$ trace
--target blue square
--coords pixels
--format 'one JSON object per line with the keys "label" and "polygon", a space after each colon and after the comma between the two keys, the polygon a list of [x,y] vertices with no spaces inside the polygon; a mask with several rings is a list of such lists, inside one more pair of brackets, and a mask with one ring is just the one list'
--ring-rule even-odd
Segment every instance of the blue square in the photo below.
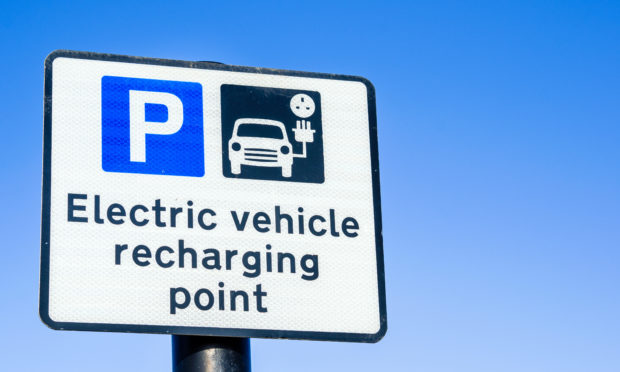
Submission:
{"label": "blue square", "polygon": [[204,143],[202,87],[200,83],[118,77],[105,75],[102,79],[102,169],[107,172],[135,173],[200,177],[204,176]]}

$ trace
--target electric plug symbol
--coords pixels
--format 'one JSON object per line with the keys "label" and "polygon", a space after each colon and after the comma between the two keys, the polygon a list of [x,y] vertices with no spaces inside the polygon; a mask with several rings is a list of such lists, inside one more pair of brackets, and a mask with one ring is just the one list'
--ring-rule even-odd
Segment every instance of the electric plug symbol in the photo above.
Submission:
{"label": "electric plug symbol", "polygon": [[302,143],[302,154],[293,154],[294,157],[299,158],[307,158],[306,149],[306,144],[314,142],[314,134],[316,131],[311,128],[311,121],[302,120],[308,118],[315,112],[315,104],[311,97],[306,94],[300,93],[293,96],[290,102],[290,106],[293,113],[301,119],[296,121],[296,128],[292,129],[295,134],[295,141]]}
{"label": "electric plug symbol", "polygon": [[311,128],[311,122],[304,120],[297,120],[296,124],[296,128],[292,129],[295,134],[295,141],[305,143],[312,143],[314,140],[314,134],[316,131]]}

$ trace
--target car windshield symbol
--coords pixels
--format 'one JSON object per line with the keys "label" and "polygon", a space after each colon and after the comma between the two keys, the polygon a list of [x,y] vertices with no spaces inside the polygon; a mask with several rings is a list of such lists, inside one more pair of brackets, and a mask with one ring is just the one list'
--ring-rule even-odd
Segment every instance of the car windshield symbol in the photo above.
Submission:
{"label": "car windshield symbol", "polygon": [[242,137],[252,137],[265,138],[282,139],[284,138],[282,130],[280,127],[272,125],[252,124],[240,124],[237,130],[237,136]]}

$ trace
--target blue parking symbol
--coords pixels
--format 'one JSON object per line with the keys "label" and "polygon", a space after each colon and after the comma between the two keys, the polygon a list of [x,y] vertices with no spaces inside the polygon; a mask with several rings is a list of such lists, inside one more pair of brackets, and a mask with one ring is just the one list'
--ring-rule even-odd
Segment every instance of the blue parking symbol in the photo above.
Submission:
{"label": "blue parking symbol", "polygon": [[115,76],[103,76],[102,84],[102,169],[107,172],[135,173],[200,177],[204,176],[204,144],[202,87],[200,83],[119,77]]}

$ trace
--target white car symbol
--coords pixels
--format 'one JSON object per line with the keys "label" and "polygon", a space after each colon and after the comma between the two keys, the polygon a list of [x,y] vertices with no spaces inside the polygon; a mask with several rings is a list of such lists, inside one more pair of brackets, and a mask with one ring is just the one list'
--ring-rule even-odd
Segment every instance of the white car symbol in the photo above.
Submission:
{"label": "white car symbol", "polygon": [[246,165],[262,167],[281,167],[282,177],[289,178],[292,174],[293,155],[291,143],[288,138],[284,124],[281,122],[273,120],[250,118],[243,118],[235,121],[233,130],[233,134],[228,144],[228,149],[229,159],[231,163],[231,172],[237,175],[241,173],[241,165]]}

